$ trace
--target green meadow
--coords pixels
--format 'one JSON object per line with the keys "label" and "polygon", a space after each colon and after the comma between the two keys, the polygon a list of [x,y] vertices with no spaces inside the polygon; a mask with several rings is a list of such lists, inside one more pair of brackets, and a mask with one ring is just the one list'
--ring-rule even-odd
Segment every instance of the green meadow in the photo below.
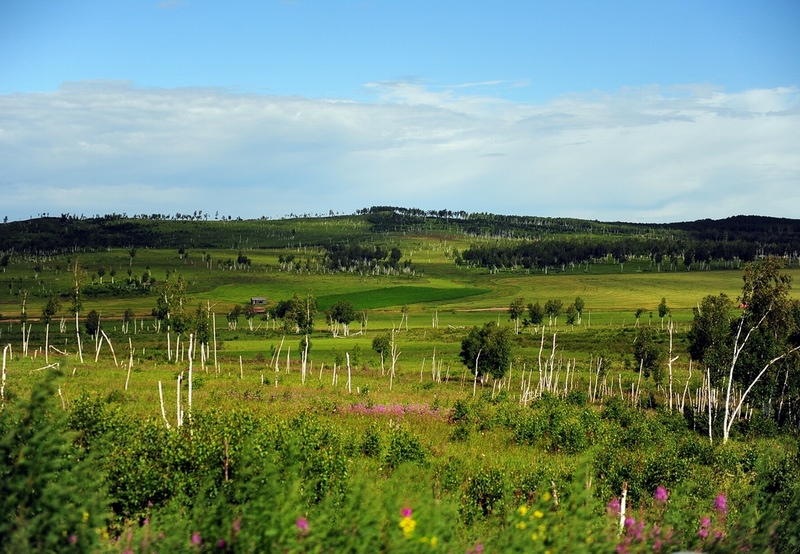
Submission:
{"label": "green meadow", "polygon": [[[139,222],[157,238],[151,247],[110,245],[24,253],[14,251],[0,276],[0,343],[3,347],[2,452],[10,461],[30,454],[51,485],[16,506],[25,525],[0,527],[1,541],[35,550],[37,536],[47,537],[50,551],[407,552],[555,552],[732,551],[744,544],[752,551],[794,551],[800,529],[787,515],[800,507],[797,433],[758,417],[755,404],[734,426],[731,442],[721,441],[722,409],[722,383],[706,384],[704,367],[688,358],[688,332],[701,299],[724,292],[736,303],[742,289],[743,270],[706,265],[658,267],[649,259],[609,260],[531,270],[511,267],[494,270],[455,264],[454,254],[480,239],[457,232],[416,226],[374,233],[363,216],[268,221]],[[519,297],[526,304],[562,300],[562,314],[510,333],[511,361],[502,378],[478,378],[459,356],[469,330],[490,323],[511,329],[508,307]],[[375,245],[403,252],[398,268],[355,266],[334,271],[324,266],[324,245]],[[308,356],[303,360],[302,336],[273,314],[229,315],[261,296],[269,309],[295,296],[315,304]],[[640,374],[633,350],[642,327],[650,328],[661,351],[662,380]],[[153,316],[159,297],[184,282],[179,308],[190,323],[179,334]],[[346,335],[334,332],[324,312],[341,302],[350,302],[358,315]],[[23,498],[26,465],[6,464],[1,497]],[[208,344],[193,342],[199,313],[209,317]],[[585,303],[580,320],[568,325],[564,311],[579,296]],[[71,305],[77,277],[81,291],[78,333]],[[374,339],[393,340],[396,357],[374,350]],[[85,328],[91,311],[98,313],[102,334],[90,335]],[[41,317],[52,297],[61,303],[47,327]],[[631,523],[619,519],[621,495],[626,495]],[[800,274],[796,262],[781,271],[796,282]],[[45,414],[26,432],[24,414]],[[68,476],[103,485],[94,493]],[[670,311],[662,321],[657,310],[663,297]],[[21,510],[26,501],[44,517]]]}

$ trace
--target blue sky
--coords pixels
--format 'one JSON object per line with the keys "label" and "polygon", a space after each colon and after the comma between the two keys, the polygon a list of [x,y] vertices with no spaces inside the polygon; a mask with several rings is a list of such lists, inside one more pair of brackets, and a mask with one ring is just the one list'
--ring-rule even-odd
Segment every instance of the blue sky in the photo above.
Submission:
{"label": "blue sky", "polygon": [[0,4],[0,218],[23,219],[42,213],[184,213],[199,210],[247,218],[302,213],[350,212],[374,204],[515,214],[661,222],[750,214],[800,218],[800,3],[793,0],[738,1],[602,2],[355,0],[165,1],[31,1]]}

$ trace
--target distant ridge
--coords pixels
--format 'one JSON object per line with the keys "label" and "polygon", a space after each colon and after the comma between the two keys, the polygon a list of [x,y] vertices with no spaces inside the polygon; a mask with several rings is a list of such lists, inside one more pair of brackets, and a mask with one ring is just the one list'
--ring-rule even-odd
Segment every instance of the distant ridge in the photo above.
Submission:
{"label": "distant ridge", "polygon": [[[584,236],[604,236],[612,240],[679,240],[687,243],[682,249],[694,242],[731,242],[748,243],[754,251],[796,256],[800,251],[800,219],[750,215],[739,215],[717,220],[709,219],[669,223],[605,222],[572,218],[505,215],[379,206],[360,210],[350,215],[309,215],[272,219],[263,218],[250,220],[234,219],[210,220],[178,214],[174,216],[163,214],[132,216],[114,214],[89,218],[63,214],[59,217],[46,217],[0,224],[0,252],[39,253],[88,248],[190,248],[195,250],[207,248],[246,249],[284,247],[293,241],[308,245],[329,246],[337,243],[366,240],[367,235],[375,237],[377,233],[426,233],[434,231],[443,235],[451,234],[483,239],[574,241]],[[321,225],[334,225],[339,220],[359,223],[335,234],[319,230]],[[309,231],[316,224],[317,230]]]}

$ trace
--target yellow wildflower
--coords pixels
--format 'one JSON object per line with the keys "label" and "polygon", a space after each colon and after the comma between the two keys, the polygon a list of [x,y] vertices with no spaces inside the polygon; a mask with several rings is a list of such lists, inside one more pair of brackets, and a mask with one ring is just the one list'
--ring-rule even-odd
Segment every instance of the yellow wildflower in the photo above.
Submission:
{"label": "yellow wildflower", "polygon": [[412,535],[416,526],[416,521],[410,517],[406,516],[401,519],[399,524],[406,539],[411,538]]}
{"label": "yellow wildflower", "polygon": [[521,516],[525,516],[526,515],[528,511],[528,507],[524,505],[523,505],[519,507],[517,511]]}

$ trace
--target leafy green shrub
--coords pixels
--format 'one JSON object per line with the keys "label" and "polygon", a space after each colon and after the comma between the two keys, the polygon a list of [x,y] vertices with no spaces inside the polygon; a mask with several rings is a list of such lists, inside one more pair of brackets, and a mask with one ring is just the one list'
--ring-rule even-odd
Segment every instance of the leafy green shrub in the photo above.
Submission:
{"label": "leafy green shrub", "polygon": [[390,469],[397,468],[402,462],[417,463],[423,463],[426,458],[426,452],[419,438],[402,426],[393,426],[389,432],[387,451],[385,457],[385,464]]}
{"label": "leafy green shrub", "polygon": [[449,435],[449,440],[452,442],[464,442],[468,440],[470,435],[470,427],[467,425],[462,423],[454,426]]}
{"label": "leafy green shrub", "polygon": [[468,422],[471,414],[471,407],[469,401],[462,399],[457,399],[454,403],[449,416],[450,421],[455,422]]}
{"label": "leafy green shrub", "polygon": [[614,396],[606,400],[602,410],[601,411],[601,417],[607,420],[617,422],[621,427],[625,428],[629,426],[635,418],[634,410],[627,406],[621,398]]}
{"label": "leafy green shrub", "polygon": [[84,393],[73,401],[67,420],[68,427],[77,433],[75,443],[84,448],[90,448],[92,443],[98,439],[105,436],[118,426],[118,412],[112,410],[108,404],[97,396],[92,396]]}
{"label": "leafy green shrub", "polygon": [[571,405],[581,407],[586,406],[588,401],[586,392],[578,389],[573,389],[567,394],[566,398],[566,402]]}
{"label": "leafy green shrub", "polygon": [[465,473],[465,464],[461,459],[451,456],[443,460],[433,461],[431,469],[433,474],[434,484],[434,490],[443,493],[452,493],[459,489],[464,479]]}
{"label": "leafy green shrub", "polygon": [[467,525],[476,517],[487,516],[492,513],[495,508],[499,506],[504,496],[504,475],[501,470],[493,467],[485,467],[480,469],[475,473],[467,478],[462,500],[462,516]]}
{"label": "leafy green shrub", "polygon": [[103,529],[106,515],[102,489],[98,487],[101,477],[93,460],[85,457],[85,452],[72,445],[67,434],[63,412],[53,406],[55,373],[49,372],[44,379],[35,383],[29,400],[20,402],[17,406],[0,411],[0,461],[0,548],[4,552],[43,552],[92,551],[97,549],[99,536],[96,529]]}
{"label": "leafy green shrub", "polygon": [[375,423],[373,423],[365,430],[363,438],[360,445],[360,450],[363,455],[372,458],[379,458],[382,451],[382,443],[380,434]]}

